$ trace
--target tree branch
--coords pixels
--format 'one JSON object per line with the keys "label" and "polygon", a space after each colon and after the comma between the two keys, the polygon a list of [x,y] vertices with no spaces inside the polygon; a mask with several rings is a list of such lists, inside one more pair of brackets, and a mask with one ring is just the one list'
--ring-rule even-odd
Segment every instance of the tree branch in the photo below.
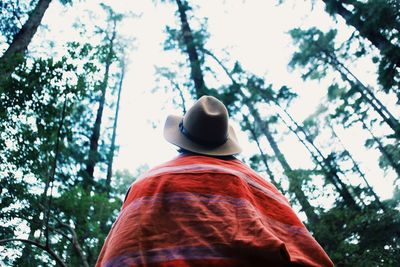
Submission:
{"label": "tree branch", "polygon": [[69,238],[75,249],[79,255],[82,261],[83,266],[85,267],[89,267],[89,265],[86,256],[83,252],[83,250],[79,243],[77,235],[75,230],[68,224],[63,222],[57,218],[54,217],[59,224],[60,225],[68,229],[72,236],[72,240]]}
{"label": "tree branch", "polygon": [[0,240],[0,244],[11,242],[21,242],[29,244],[37,247],[47,252],[59,265],[63,267],[67,267],[66,263],[63,262],[63,261],[51,248],[41,244],[39,242],[27,239],[11,238],[7,239],[2,239]]}

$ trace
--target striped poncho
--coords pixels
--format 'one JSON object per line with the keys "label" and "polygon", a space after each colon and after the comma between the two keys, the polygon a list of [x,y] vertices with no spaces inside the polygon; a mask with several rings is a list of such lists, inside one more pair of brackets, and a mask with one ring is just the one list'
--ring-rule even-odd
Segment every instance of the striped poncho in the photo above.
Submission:
{"label": "striped poncho", "polygon": [[235,159],[228,160],[196,155],[183,155],[149,171],[132,184],[119,215],[112,228],[103,246],[96,266],[174,266],[178,267],[189,266],[334,266],[328,256],[307,230],[291,208],[285,197],[271,184],[265,181],[246,165]]}

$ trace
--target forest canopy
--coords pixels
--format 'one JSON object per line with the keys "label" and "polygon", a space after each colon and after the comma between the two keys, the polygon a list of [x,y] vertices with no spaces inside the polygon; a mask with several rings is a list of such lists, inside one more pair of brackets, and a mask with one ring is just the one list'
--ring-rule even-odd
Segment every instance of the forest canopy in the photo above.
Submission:
{"label": "forest canopy", "polygon": [[309,230],[337,266],[400,266],[400,4],[399,0],[213,1],[143,1],[139,4],[124,1],[30,0],[3,0],[0,6],[0,266],[94,266],[105,239],[118,214],[129,186],[150,167],[173,157],[178,152],[162,140],[162,130],[166,113],[184,114],[194,101],[204,95],[213,95],[225,104],[244,150],[238,157],[274,185],[286,196]]}

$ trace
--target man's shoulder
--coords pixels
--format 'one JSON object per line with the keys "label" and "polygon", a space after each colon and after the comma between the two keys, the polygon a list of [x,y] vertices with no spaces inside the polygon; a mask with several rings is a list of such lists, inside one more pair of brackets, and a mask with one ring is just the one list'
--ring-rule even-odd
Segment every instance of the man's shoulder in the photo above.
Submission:
{"label": "man's shoulder", "polygon": [[151,168],[141,175],[149,176],[148,175],[155,172],[162,170],[168,171],[166,170],[173,168],[179,169],[180,168],[185,169],[185,165],[186,167],[193,166],[191,167],[212,166],[212,165],[219,166],[224,166],[233,168],[237,167],[242,169],[251,170],[250,168],[239,160],[234,157],[216,157],[194,154],[182,154],[168,161],[161,164],[155,166]]}
{"label": "man's shoulder", "polygon": [[189,172],[195,170],[199,171],[204,170],[210,170],[221,171],[225,170],[229,173],[234,173],[233,171],[245,173],[252,176],[259,176],[257,173],[244,163],[238,159],[234,157],[216,157],[193,154],[183,154],[169,161],[154,167],[144,174],[147,177],[161,172],[165,173],[172,172]]}

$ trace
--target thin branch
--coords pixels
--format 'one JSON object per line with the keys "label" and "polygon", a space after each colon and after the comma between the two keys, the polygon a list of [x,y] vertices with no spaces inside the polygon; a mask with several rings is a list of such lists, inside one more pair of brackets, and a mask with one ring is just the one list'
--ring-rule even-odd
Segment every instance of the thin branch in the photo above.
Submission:
{"label": "thin branch", "polygon": [[186,112],[186,107],[185,100],[182,90],[179,86],[178,84],[173,81],[171,81],[171,82],[175,88],[179,93],[181,99],[182,105],[183,114],[187,113]]}
{"label": "thin branch", "polygon": [[86,256],[83,252],[83,250],[79,243],[77,234],[73,227],[68,224],[63,222],[57,218],[55,216],[54,218],[58,223],[60,225],[68,229],[72,236],[72,240],[69,239],[72,243],[74,247],[79,255],[82,261],[83,266],[85,267],[89,267],[89,265]]}
{"label": "thin branch", "polygon": [[0,240],[0,244],[2,244],[10,242],[21,242],[29,244],[37,247],[47,252],[59,265],[63,267],[67,267],[67,264],[63,262],[63,260],[50,248],[46,246],[39,243],[39,242],[27,239],[11,238],[7,239],[2,239]]}
{"label": "thin branch", "polygon": [[55,153],[54,160],[52,166],[51,173],[49,179],[49,185],[51,182],[50,192],[50,196],[48,197],[44,220],[45,220],[45,228],[46,246],[49,247],[49,230],[48,232],[49,225],[49,221],[50,213],[52,202],[52,198],[55,176],[57,168],[57,165],[60,153],[60,143],[62,128],[63,126],[66,113],[67,99],[67,94],[65,94],[65,97],[62,109],[61,117],[59,123],[57,131],[57,137],[55,147]]}

